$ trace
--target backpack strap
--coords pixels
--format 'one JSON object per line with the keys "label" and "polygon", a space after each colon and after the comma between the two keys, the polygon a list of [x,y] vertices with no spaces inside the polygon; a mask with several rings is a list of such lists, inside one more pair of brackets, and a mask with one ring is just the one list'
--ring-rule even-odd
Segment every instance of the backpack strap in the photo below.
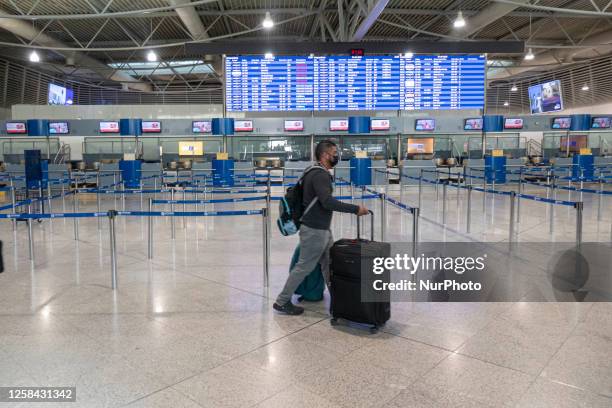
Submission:
{"label": "backpack strap", "polygon": [[[297,183],[301,183],[308,172],[309,172],[314,169],[320,169],[326,171],[326,169],[321,165],[317,163],[305,169],[301,176],[299,178]],[[299,220],[301,222],[306,215],[311,210],[318,200],[318,196],[314,196],[316,197],[311,201],[302,214],[302,215]]]}

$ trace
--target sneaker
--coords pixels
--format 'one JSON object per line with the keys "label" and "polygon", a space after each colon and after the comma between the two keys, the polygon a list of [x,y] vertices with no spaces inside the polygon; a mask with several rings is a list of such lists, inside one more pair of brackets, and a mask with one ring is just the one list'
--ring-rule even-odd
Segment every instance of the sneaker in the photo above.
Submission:
{"label": "sneaker", "polygon": [[289,301],[285,304],[281,306],[276,303],[273,304],[273,309],[279,312],[284,313],[290,315],[299,315],[303,313],[304,312],[304,308],[297,306],[296,306]]}

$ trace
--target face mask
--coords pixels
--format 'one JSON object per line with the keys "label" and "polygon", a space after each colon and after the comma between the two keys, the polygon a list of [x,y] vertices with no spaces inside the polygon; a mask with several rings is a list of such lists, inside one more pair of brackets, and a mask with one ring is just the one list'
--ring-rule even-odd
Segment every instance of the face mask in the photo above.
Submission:
{"label": "face mask", "polygon": [[332,157],[330,161],[331,166],[333,167],[337,165],[339,161],[339,157],[337,154],[333,156]]}

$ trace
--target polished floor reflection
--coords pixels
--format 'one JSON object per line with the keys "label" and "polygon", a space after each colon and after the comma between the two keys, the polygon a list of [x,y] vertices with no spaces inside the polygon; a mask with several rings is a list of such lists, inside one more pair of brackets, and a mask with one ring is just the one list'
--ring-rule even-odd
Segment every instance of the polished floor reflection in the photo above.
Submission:
{"label": "polished floor reflection", "polygon": [[[171,222],[166,218],[154,221],[154,258],[147,260],[147,220],[143,218],[117,218],[118,290],[111,291],[108,220],[80,219],[79,240],[75,240],[73,220],[59,219],[33,224],[34,261],[28,259],[27,226],[21,221],[14,232],[10,221],[0,220],[0,236],[5,244],[6,272],[0,276],[0,386],[77,386],[77,403],[66,403],[67,407],[376,407],[608,407],[612,405],[612,303],[393,303],[392,317],[383,331],[375,335],[353,327],[331,327],[326,310],[328,301],[306,305],[308,311],[298,318],[274,314],[270,303],[283,283],[295,239],[272,234],[270,292],[263,291],[261,217],[244,216],[177,220],[175,240],[171,240]],[[441,224],[442,207],[432,188],[425,192],[420,236],[424,241],[508,240],[508,202],[490,196],[482,212],[482,197],[474,195],[471,235],[465,233],[465,195],[450,194],[446,229]],[[547,205],[522,202],[518,241],[572,240],[574,236],[574,213],[563,207],[554,214],[556,224],[551,238]],[[585,240],[609,242],[611,211],[609,200],[598,223],[595,200],[585,198]],[[388,207],[387,240],[410,240],[411,217]],[[335,237],[354,235],[354,219],[347,215],[335,217]],[[258,208],[256,203],[215,205],[219,210]],[[95,209],[95,199],[82,197],[81,211]],[[416,189],[406,189],[404,200],[415,204]],[[140,208],[140,200],[135,196],[126,202],[127,208]],[[28,407],[52,407],[58,405],[45,403],[14,405]],[[104,197],[103,208],[114,206],[112,198]],[[377,200],[368,203],[379,212]],[[62,209],[61,201],[54,203],[56,211]]]}

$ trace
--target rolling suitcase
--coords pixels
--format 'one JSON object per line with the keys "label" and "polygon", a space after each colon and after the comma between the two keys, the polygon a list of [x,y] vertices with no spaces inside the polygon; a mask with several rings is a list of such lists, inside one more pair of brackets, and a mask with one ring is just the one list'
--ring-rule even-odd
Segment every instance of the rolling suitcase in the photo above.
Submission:
{"label": "rolling suitcase", "polygon": [[[357,224],[357,239],[341,239],[335,242],[330,251],[330,287],[331,299],[330,312],[332,316],[331,325],[337,325],[339,318],[371,326],[370,331],[374,333],[390,319],[390,297],[388,293],[384,295],[382,301],[372,302],[361,302],[361,287],[370,283],[362,281],[362,268],[367,271],[371,271],[374,257],[390,257],[391,244],[383,242],[375,242],[373,238],[374,220],[373,214],[370,210],[372,225],[371,240],[360,239],[359,217]],[[388,271],[382,277],[382,279],[388,278]]]}

